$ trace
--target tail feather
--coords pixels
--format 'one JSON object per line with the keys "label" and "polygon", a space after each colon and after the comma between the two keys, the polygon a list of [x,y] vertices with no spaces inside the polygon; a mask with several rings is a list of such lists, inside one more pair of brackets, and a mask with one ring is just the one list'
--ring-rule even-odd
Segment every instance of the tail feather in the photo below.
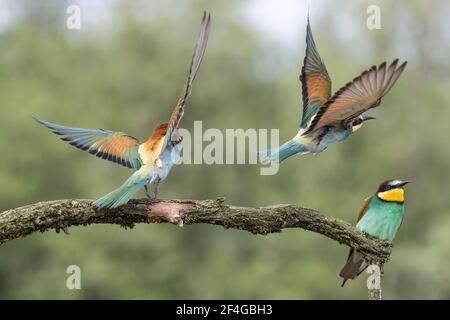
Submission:
{"label": "tail feather", "polygon": [[292,139],[282,145],[278,148],[271,149],[260,151],[259,154],[261,163],[265,163],[272,162],[280,163],[289,157],[298,153],[303,152],[307,152],[307,147],[303,145],[297,141]]}
{"label": "tail feather", "polygon": [[121,187],[94,201],[93,205],[99,209],[106,208],[116,208],[125,204],[133,197],[133,195],[146,185],[153,182],[154,176],[149,179],[136,179],[136,174],[140,172],[138,171],[127,180]]}
{"label": "tail feather", "polygon": [[344,279],[341,285],[343,287],[348,279],[354,279],[360,274],[367,268],[367,263],[361,254],[356,251],[353,249],[351,249],[346,263],[338,275]]}
{"label": "tail feather", "polygon": [[129,187],[123,185],[117,189],[98,199],[92,204],[99,209],[106,208],[116,208],[127,203],[132,197],[135,193],[146,184],[139,184]]}

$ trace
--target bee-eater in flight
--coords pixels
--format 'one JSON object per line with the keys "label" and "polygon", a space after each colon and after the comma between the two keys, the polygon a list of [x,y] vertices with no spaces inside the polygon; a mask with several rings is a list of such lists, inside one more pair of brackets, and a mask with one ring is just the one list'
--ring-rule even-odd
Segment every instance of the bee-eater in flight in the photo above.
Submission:
{"label": "bee-eater in flight", "polygon": [[[380,184],[374,195],[365,199],[357,215],[357,222],[356,229],[378,239],[392,242],[394,239],[401,225],[404,214],[404,186],[410,182],[398,180],[386,180]],[[351,248],[346,263],[339,274],[344,280],[342,284],[343,287],[347,280],[356,278],[359,274],[365,270],[368,265],[361,254]]]}
{"label": "bee-eater in flight", "polygon": [[144,188],[148,197],[152,198],[148,191],[147,184],[156,184],[154,196],[156,198],[160,183],[166,178],[180,153],[180,147],[181,137],[179,133],[179,125],[184,112],[185,105],[191,93],[192,85],[204,55],[210,29],[210,14],[205,12],[202,19],[201,26],[186,83],[179,99],[172,113],[168,123],[161,123],[156,126],[147,141],[141,144],[137,139],[124,133],[98,129],[91,129],[73,128],[55,124],[43,120],[35,119],[40,123],[47,127],[56,134],[62,136],[61,139],[80,149],[88,152],[100,158],[108,160],[129,168],[136,170],[119,188],[96,200],[93,205],[99,208],[114,208],[127,203],[135,193]]}
{"label": "bee-eater in flight", "polygon": [[331,81],[324,63],[319,54],[313,38],[308,17],[306,41],[306,53],[300,76],[303,100],[303,113],[298,133],[295,137],[277,148],[260,152],[261,160],[264,163],[271,161],[280,163],[292,155],[317,154],[323,151],[331,144],[344,140],[361,128],[364,122],[375,118],[362,115],[370,109],[379,106],[382,97],[392,88],[406,66],[406,61],[398,67],[398,59],[394,60],[387,68],[385,61],[378,66],[373,66],[344,86],[331,97]]}

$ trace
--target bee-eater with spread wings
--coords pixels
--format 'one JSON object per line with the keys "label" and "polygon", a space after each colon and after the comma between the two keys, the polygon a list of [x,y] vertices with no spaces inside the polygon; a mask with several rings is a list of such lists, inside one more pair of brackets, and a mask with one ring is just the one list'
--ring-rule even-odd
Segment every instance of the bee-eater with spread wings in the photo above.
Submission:
{"label": "bee-eater with spread wings", "polygon": [[280,163],[292,155],[317,154],[323,151],[331,144],[344,140],[360,128],[364,122],[375,118],[361,115],[367,111],[379,105],[382,97],[390,90],[399,77],[406,66],[406,62],[397,67],[398,59],[394,60],[387,68],[385,61],[378,66],[373,66],[344,86],[331,97],[331,81],[324,63],[319,54],[313,38],[308,17],[306,44],[306,54],[300,76],[303,98],[303,114],[300,125],[300,129],[295,137],[277,148],[260,152],[262,163],[272,161]]}
{"label": "bee-eater with spread wings", "polygon": [[88,152],[100,158],[108,160],[129,168],[136,170],[119,188],[95,201],[94,205],[98,208],[114,208],[126,204],[137,191],[144,187],[147,196],[151,198],[148,192],[147,184],[156,184],[154,197],[156,198],[160,183],[167,177],[179,154],[181,138],[179,132],[179,124],[184,112],[185,105],[191,93],[192,85],[204,55],[210,29],[210,14],[205,12],[202,21],[200,31],[190,67],[186,83],[177,104],[172,113],[168,123],[158,124],[146,142],[140,144],[138,140],[122,132],[116,132],[99,129],[89,129],[73,128],[55,124],[38,119],[37,121],[62,137],[61,139],[80,149]]}
{"label": "bee-eater with spread wings", "polygon": [[[386,180],[380,184],[375,193],[375,194],[365,199],[362,206],[359,211],[357,217],[357,223],[356,228],[361,231],[373,237],[383,240],[392,242],[394,239],[401,225],[404,214],[404,186],[409,182],[398,180]],[[356,278],[359,274],[365,270],[368,265],[361,254],[351,248],[346,263],[339,274],[344,280],[342,285],[343,287],[347,280]]]}

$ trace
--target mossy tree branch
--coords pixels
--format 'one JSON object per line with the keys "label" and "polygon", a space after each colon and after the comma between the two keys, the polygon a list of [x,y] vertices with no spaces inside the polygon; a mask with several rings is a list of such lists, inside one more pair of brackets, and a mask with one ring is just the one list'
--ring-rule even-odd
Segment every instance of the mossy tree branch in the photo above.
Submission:
{"label": "mossy tree branch", "polygon": [[331,217],[314,210],[295,205],[276,205],[264,207],[242,207],[224,204],[224,200],[221,198],[216,200],[158,200],[154,201],[144,200],[133,200],[128,204],[117,209],[97,210],[92,206],[92,200],[58,200],[38,203],[5,211],[0,214],[0,245],[17,238],[23,237],[38,231],[43,232],[51,229],[67,231],[68,227],[102,223],[118,224],[127,227],[131,227],[137,223],[171,222],[180,226],[200,223],[220,225],[226,228],[245,230],[255,234],[267,234],[279,232],[286,228],[299,228],[315,232],[353,248],[362,253],[368,261],[382,263],[388,260],[392,247],[390,243],[372,238],[362,233],[347,222]]}

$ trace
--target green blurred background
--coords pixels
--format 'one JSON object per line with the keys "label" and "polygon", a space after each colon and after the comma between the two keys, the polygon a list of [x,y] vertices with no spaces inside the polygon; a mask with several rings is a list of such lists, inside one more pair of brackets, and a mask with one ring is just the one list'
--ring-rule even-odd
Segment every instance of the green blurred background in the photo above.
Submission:
{"label": "green blurred background", "polygon": [[[280,140],[293,137],[298,127],[301,105],[298,76],[304,56],[307,1],[58,1],[31,1],[1,1],[0,28],[0,147],[2,158],[0,170],[0,211],[40,201],[70,198],[96,198],[116,188],[132,172],[69,147],[32,120],[32,116],[67,125],[123,131],[142,139],[146,138],[156,123],[167,119],[184,83],[203,9],[212,13],[212,29],[205,59],[198,75],[182,126],[192,130],[194,120],[203,120],[203,128],[280,128]],[[378,116],[354,136],[318,155],[287,159],[276,176],[260,176],[258,165],[187,165],[175,167],[161,189],[160,197],[201,199],[223,197],[231,204],[258,206],[280,203],[301,204],[352,222],[362,201],[383,179],[396,178],[414,181],[407,187],[405,220],[395,242],[395,249],[386,268],[383,295],[387,299],[450,298],[450,224],[449,169],[450,70],[449,1],[332,1],[310,2],[311,25],[317,45],[331,75],[334,91],[373,64],[397,58],[410,61],[406,71],[379,107],[370,114]],[[209,225],[194,225],[179,229],[171,225],[139,225],[129,231],[110,225],[70,228],[70,236],[48,232],[13,241],[0,247],[0,298],[35,298],[229,299],[366,299],[365,275],[341,289],[337,274],[345,260],[348,248],[317,234],[300,230],[286,230],[279,234],[260,236]],[[82,30],[68,30],[65,26],[67,5],[76,3],[81,6]],[[81,266],[82,290],[66,289],[66,267],[73,264]],[[366,7],[371,4],[380,5],[382,30],[366,29]]]}

